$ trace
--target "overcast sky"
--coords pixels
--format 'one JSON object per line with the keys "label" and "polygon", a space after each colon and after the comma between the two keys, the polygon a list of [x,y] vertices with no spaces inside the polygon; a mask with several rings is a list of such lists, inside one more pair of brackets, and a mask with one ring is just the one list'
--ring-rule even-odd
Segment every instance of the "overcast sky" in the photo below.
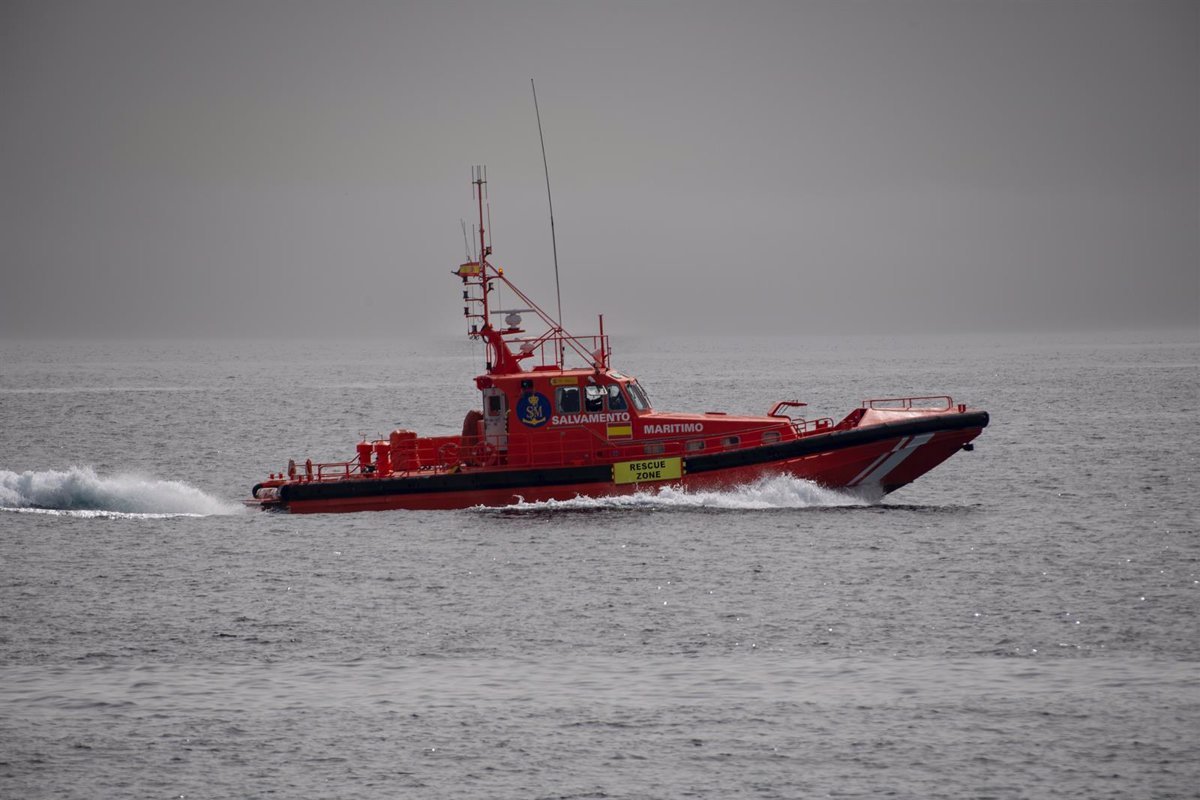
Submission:
{"label": "overcast sky", "polygon": [[0,0],[0,335],[164,336],[285,334],[410,335],[461,333],[460,287],[448,272],[464,257],[460,219],[472,220],[470,166],[487,164],[496,262],[549,309],[554,297],[549,222],[530,78],[536,79],[551,173],[566,326],[584,334],[603,311],[609,331],[907,332],[1200,325],[1200,2],[1059,1],[615,2],[77,2]]}

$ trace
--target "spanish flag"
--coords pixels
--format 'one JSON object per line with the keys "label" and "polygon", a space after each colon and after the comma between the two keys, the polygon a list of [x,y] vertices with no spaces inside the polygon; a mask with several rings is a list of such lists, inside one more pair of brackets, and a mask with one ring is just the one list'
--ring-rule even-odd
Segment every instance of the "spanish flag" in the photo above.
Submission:
{"label": "spanish flag", "polygon": [[480,274],[481,270],[481,264],[478,262],[468,262],[461,264],[457,270],[455,270],[455,274],[461,277],[476,276]]}
{"label": "spanish flag", "polygon": [[627,423],[625,424],[607,424],[607,439],[622,438],[628,438],[632,437],[632,425]]}

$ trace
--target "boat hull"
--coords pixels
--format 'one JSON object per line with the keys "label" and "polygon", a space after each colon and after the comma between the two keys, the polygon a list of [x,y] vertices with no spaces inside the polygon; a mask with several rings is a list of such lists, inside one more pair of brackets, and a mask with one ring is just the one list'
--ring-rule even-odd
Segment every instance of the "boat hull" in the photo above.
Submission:
{"label": "boat hull", "polygon": [[971,411],[923,416],[911,420],[832,431],[770,445],[683,458],[681,478],[666,482],[615,483],[612,464],[602,463],[531,469],[491,468],[445,473],[316,482],[291,482],[278,487],[277,497],[259,502],[264,507],[296,513],[318,513],[400,509],[435,510],[488,506],[500,507],[518,503],[630,494],[665,485],[679,486],[689,490],[714,490],[745,484],[767,476],[789,475],[832,488],[851,488],[879,494],[895,491],[946,460],[978,436],[989,422],[987,412]]}

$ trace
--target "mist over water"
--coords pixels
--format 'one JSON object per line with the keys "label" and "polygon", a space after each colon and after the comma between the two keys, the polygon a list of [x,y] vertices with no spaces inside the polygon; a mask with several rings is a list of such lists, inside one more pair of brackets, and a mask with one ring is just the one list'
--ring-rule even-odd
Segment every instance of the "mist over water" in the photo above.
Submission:
{"label": "mist over water", "polygon": [[[1200,781],[1200,614],[1200,236],[1199,10],[1194,0],[1038,1],[527,3],[523,2],[173,3],[6,0],[0,14],[0,466],[0,798],[685,798],[1195,798]],[[459,218],[473,219],[468,168],[489,165],[487,222],[497,263],[540,303],[551,296],[560,261],[567,328],[604,312],[620,371],[639,377],[658,409],[763,414],[776,400],[805,400],[813,417],[841,418],[864,398],[946,394],[992,414],[976,446],[891,496],[869,498],[781,478],[716,492],[658,492],[487,509],[297,517],[244,511],[250,487],[293,459],[348,460],[358,439],[398,428],[452,435],[479,400],[480,350],[464,342],[452,269],[461,260]],[[528,91],[535,76],[555,201],[556,242],[551,242],[540,136]]]}
{"label": "mist over water", "polygon": [[0,32],[0,169],[6,191],[0,241],[6,242],[0,324],[2,336],[409,336],[460,331],[459,318],[443,313],[456,294],[446,275],[461,259],[460,217],[475,218],[468,187],[470,165],[487,163],[495,259],[530,288],[554,280],[541,147],[529,85],[536,77],[553,191],[567,328],[604,312],[614,330],[646,332],[877,333],[1191,325],[1197,318],[1200,107],[1193,91],[1200,66],[1194,1],[988,3],[953,0],[765,2],[543,3],[447,0],[433,4],[379,3],[263,5],[7,0]]}

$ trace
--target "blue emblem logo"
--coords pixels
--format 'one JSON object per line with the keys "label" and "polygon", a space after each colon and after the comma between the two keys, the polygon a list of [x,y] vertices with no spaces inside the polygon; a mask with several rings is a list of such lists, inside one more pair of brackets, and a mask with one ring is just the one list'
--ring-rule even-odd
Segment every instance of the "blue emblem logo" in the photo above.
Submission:
{"label": "blue emblem logo", "polygon": [[518,401],[516,407],[516,414],[519,421],[529,427],[539,427],[545,425],[550,420],[550,402],[544,394],[534,392],[523,395]]}

